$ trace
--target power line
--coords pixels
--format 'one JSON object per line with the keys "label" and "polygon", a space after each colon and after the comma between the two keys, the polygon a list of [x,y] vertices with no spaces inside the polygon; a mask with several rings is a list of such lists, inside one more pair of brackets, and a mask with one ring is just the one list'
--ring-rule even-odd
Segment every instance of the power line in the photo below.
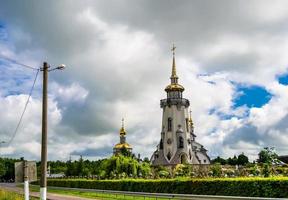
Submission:
{"label": "power line", "polygon": [[35,78],[33,82],[33,84],[30,91],[29,95],[25,104],[25,106],[20,118],[18,123],[12,136],[10,140],[9,141],[8,143],[7,141],[7,146],[11,146],[10,145],[13,141],[16,135],[21,123],[26,110],[31,96],[34,89],[35,85],[40,69],[38,69],[36,73]]}
{"label": "power line", "polygon": [[0,55],[0,59],[6,60],[13,63],[21,66],[27,68],[34,70],[39,70],[37,68],[24,64],[19,62],[15,60],[10,58],[3,55]]}

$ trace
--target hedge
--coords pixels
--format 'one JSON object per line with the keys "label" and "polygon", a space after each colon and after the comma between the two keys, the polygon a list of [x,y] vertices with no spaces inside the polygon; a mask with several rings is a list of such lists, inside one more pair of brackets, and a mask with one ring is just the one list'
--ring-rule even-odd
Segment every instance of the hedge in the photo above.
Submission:
{"label": "hedge", "polygon": [[288,177],[283,178],[218,178],[196,179],[162,179],[154,180],[134,179],[112,180],[97,180],[75,179],[48,179],[48,186],[52,186],[76,188],[97,189],[108,190],[129,191],[138,192],[161,193],[191,194],[206,195],[242,196],[253,197],[272,197],[279,198],[288,197]]}

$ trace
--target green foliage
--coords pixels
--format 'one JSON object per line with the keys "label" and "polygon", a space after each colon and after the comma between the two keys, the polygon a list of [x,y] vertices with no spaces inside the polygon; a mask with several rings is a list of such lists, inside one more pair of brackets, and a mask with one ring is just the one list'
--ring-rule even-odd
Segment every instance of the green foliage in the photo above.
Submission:
{"label": "green foliage", "polygon": [[189,179],[179,178],[177,179],[158,179],[154,180],[134,179],[106,180],[91,180],[77,179],[71,180],[59,179],[54,179],[48,180],[48,185],[54,186],[80,188],[95,189],[105,189],[125,191],[142,192],[176,193],[187,194],[225,195],[230,196],[240,196],[263,197],[270,197],[281,198],[288,197],[288,178],[217,178],[195,179]]}
{"label": "green foliage", "polygon": [[264,149],[259,152],[258,157],[259,155],[258,162],[259,163],[266,163],[270,165],[272,164],[276,164],[279,163],[278,156],[275,151],[275,148],[271,147],[265,147]]}
{"label": "green foliage", "polygon": [[271,171],[270,164],[266,163],[264,163],[262,173],[264,176],[265,177],[269,177],[271,173]]}
{"label": "green foliage", "polygon": [[[135,177],[146,177],[150,174],[151,170],[150,168],[150,164],[145,162],[142,163],[131,157],[127,157],[122,155],[118,155],[116,156],[112,156],[111,158],[103,160],[99,167],[102,174],[101,173],[100,177],[105,178],[121,178],[124,176]],[[103,171],[105,171],[105,176],[103,172]]]}
{"label": "green foliage", "polygon": [[[133,154],[129,151],[128,150],[128,149],[124,147],[120,149],[122,155],[126,157],[131,157],[132,155]],[[134,156],[135,158],[135,155]]]}
{"label": "green foliage", "polygon": [[215,163],[221,163],[219,164],[223,165],[227,164],[227,161],[225,159],[218,156],[218,157],[213,160],[212,161],[213,165]]}
{"label": "green foliage", "polygon": [[221,177],[222,171],[221,164],[219,163],[215,163],[211,168],[213,177]]}
{"label": "green foliage", "polygon": [[0,189],[0,200],[24,200],[23,195],[18,194],[13,192],[2,190],[4,189]]}
{"label": "green foliage", "polygon": [[255,176],[259,176],[261,171],[260,171],[259,167],[255,164],[254,165],[251,169],[250,167],[250,173]]}
{"label": "green foliage", "polygon": [[249,160],[247,156],[246,155],[245,156],[243,152],[242,154],[238,155],[237,162],[238,165],[242,165],[243,166],[249,163]]}
{"label": "green foliage", "polygon": [[235,154],[233,158],[229,157],[227,160],[218,156],[218,157],[213,160],[212,159],[212,164],[216,163],[220,163],[222,165],[227,165],[225,164],[232,165],[241,165],[243,166],[249,163],[249,160],[247,156],[243,153],[242,153],[237,157]]}
{"label": "green foliage", "polygon": [[0,179],[4,174],[5,176],[6,171],[6,167],[5,167],[4,163],[1,162],[0,165]]}
{"label": "green foliage", "polygon": [[2,158],[0,158],[0,179],[3,179],[8,181],[9,180],[14,180],[15,178],[15,169],[14,165],[16,161],[17,162],[21,160],[19,159]]}
{"label": "green foliage", "polygon": [[236,158],[235,154],[233,158],[228,158],[227,160],[227,164],[232,165],[237,165],[238,163],[237,164],[238,161],[237,156]]}
{"label": "green foliage", "polygon": [[168,171],[164,170],[160,170],[158,173],[160,178],[168,178],[170,174],[169,173]]}

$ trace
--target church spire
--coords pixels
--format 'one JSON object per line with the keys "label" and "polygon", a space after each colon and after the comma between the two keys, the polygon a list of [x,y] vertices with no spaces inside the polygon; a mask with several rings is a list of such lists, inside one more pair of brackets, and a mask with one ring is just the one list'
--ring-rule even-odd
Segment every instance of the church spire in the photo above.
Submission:
{"label": "church spire", "polygon": [[176,47],[173,43],[173,45],[171,49],[171,50],[173,53],[172,69],[171,78],[170,76],[171,82],[172,83],[177,83],[178,81],[178,77],[176,71],[175,55],[175,53]]}
{"label": "church spire", "polygon": [[122,118],[122,126],[120,130],[120,135],[126,135],[126,132],[124,126],[124,118]]}
{"label": "church spire", "polygon": [[[182,93],[184,91],[184,87],[179,84],[178,83],[178,77],[176,71],[175,53],[175,50],[176,48],[174,44],[173,45],[171,49],[171,50],[173,53],[172,70],[172,72],[170,78],[171,82],[165,89],[165,90],[167,93],[177,91]],[[183,98],[179,96],[180,94],[179,92],[178,96],[180,97],[178,98]],[[173,98],[177,97],[174,94]],[[182,94],[181,95],[182,97]]]}

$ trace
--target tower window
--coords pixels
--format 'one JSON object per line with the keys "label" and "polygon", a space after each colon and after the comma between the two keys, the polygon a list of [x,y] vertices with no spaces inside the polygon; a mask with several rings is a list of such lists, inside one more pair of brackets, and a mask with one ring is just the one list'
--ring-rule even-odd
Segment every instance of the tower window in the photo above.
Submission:
{"label": "tower window", "polygon": [[160,150],[164,149],[163,148],[163,139],[161,139],[160,142]]}
{"label": "tower window", "polygon": [[172,153],[168,152],[167,157],[168,160],[172,159],[171,158],[171,154]]}
{"label": "tower window", "polygon": [[183,137],[180,136],[179,139],[179,148],[184,148],[184,142]]}
{"label": "tower window", "polygon": [[190,119],[186,118],[186,129],[188,133],[189,131],[189,120]]}
{"label": "tower window", "polygon": [[172,131],[172,118],[168,118],[168,131]]}

